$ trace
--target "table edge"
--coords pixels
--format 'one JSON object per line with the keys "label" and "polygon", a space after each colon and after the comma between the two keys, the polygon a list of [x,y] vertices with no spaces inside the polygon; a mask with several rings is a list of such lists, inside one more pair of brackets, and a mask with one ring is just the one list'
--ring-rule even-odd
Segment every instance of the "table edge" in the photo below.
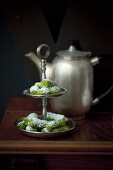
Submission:
{"label": "table edge", "polygon": [[0,141],[0,154],[66,154],[83,155],[113,155],[113,142],[107,142],[99,141],[101,142],[91,141],[86,141],[82,142],[78,141],[41,141],[25,141],[19,140],[21,141],[15,140],[16,141],[9,140],[11,141],[3,140],[5,141]]}

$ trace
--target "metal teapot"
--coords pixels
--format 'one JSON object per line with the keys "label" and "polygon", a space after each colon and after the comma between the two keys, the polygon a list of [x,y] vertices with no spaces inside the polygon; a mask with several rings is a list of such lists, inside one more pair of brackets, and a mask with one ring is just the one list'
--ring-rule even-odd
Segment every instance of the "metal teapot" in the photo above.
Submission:
{"label": "metal teapot", "polygon": [[[67,89],[67,93],[63,96],[55,98],[50,99],[51,106],[56,113],[59,113],[75,115],[77,119],[81,119],[85,117],[85,115],[90,109],[92,105],[98,103],[100,99],[100,96],[95,99],[93,99],[93,66],[99,63],[99,57],[95,56],[96,57],[91,58],[92,53],[90,51],[86,52],[87,51],[81,51],[77,50],[75,46],[74,41],[70,41],[69,49],[57,52],[57,55],[51,64],[47,62],[46,69],[46,74],[47,78],[54,80],[58,83],[58,85]],[[25,54],[25,56],[29,57],[36,65],[40,71],[40,61],[39,57],[38,57],[42,49],[43,48],[47,48],[45,52],[49,54],[50,50],[49,47],[45,44],[41,44],[37,49],[37,56],[36,54],[31,52],[32,53]],[[109,92],[113,87],[112,87],[106,92]]]}

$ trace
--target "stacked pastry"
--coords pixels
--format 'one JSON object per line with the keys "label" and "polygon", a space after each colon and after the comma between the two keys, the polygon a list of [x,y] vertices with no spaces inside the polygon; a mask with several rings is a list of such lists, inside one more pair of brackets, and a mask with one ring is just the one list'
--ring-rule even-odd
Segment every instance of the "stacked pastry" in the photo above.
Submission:
{"label": "stacked pastry", "polygon": [[42,132],[55,132],[64,131],[69,129],[67,118],[63,115],[50,112],[47,112],[47,114],[46,119],[40,118],[40,116],[35,113],[30,113],[28,116],[24,117],[22,121],[21,121],[17,124],[18,128],[23,129],[27,131]]}

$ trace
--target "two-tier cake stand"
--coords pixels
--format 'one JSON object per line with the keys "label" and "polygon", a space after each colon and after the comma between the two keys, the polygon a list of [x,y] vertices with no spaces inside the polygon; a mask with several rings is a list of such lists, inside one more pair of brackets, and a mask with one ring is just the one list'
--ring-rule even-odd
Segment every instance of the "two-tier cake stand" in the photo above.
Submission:
{"label": "two-tier cake stand", "polygon": [[[69,129],[65,131],[55,132],[32,132],[21,129],[19,129],[21,132],[27,135],[32,137],[45,138],[51,137],[58,136],[62,135],[71,131],[75,128],[76,123],[71,119],[67,118],[68,120],[68,124],[70,128]],[[60,97],[58,96],[64,95],[67,90],[61,87],[61,92],[57,94],[51,94],[35,95],[31,94],[28,89],[24,90],[23,93],[25,95],[35,98],[41,98],[42,100],[42,113],[41,117],[44,119],[46,119],[47,111],[47,98]],[[41,66],[42,80],[45,79],[46,79],[46,60],[48,57],[50,53],[50,49],[48,45],[44,44],[40,44],[42,45],[39,45],[37,49],[37,54],[39,58],[40,56],[41,62]],[[16,125],[20,120],[21,122],[22,118],[18,120],[17,119]]]}

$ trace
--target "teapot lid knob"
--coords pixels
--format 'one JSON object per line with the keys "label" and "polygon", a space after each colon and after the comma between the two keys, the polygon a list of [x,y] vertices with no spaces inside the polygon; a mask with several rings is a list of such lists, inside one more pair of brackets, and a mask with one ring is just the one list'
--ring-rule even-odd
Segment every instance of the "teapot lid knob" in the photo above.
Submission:
{"label": "teapot lid knob", "polygon": [[79,40],[69,40],[69,45],[72,46],[70,45],[74,46],[77,50],[82,50]]}

